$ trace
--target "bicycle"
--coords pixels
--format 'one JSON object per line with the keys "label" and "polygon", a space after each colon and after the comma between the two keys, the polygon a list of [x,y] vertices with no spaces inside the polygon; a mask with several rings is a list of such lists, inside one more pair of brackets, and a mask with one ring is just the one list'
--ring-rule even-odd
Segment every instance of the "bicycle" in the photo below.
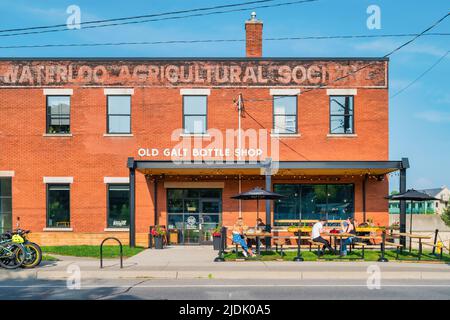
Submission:
{"label": "bicycle", "polygon": [[0,267],[7,269],[15,269],[21,267],[25,260],[26,256],[26,250],[22,243],[25,241],[21,236],[16,234],[12,235],[7,233],[1,236],[0,243]]}
{"label": "bicycle", "polygon": [[33,268],[40,264],[42,260],[42,251],[39,245],[35,243],[28,240],[27,236],[31,231],[29,230],[17,229],[13,231],[15,232],[9,233],[10,238],[14,236],[14,235],[18,235],[24,240],[23,245],[25,249],[25,260],[21,266],[21,267],[26,268]]}

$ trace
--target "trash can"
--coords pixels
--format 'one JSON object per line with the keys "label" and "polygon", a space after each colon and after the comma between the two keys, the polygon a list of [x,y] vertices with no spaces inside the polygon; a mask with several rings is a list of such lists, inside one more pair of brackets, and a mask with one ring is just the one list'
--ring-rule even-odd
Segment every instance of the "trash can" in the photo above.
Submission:
{"label": "trash can", "polygon": [[179,242],[179,230],[177,229],[170,229],[169,232],[169,243],[172,244],[178,244]]}

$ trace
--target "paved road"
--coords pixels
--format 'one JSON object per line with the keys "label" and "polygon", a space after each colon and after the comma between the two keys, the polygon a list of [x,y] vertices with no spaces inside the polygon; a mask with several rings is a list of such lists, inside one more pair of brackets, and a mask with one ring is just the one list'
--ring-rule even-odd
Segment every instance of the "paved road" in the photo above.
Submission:
{"label": "paved road", "polygon": [[417,299],[450,299],[450,281],[416,280],[405,280],[401,281],[387,280],[381,281],[381,289],[368,289],[366,281],[348,281],[336,280],[330,281],[322,280],[318,281],[254,280],[202,280],[121,280],[83,281],[79,290],[69,290],[66,285],[66,281],[56,280],[52,281],[20,280],[9,280],[0,282],[0,287],[8,290],[0,290],[0,299],[145,299],[174,299],[178,300],[189,299],[249,299],[253,300],[272,299]]}

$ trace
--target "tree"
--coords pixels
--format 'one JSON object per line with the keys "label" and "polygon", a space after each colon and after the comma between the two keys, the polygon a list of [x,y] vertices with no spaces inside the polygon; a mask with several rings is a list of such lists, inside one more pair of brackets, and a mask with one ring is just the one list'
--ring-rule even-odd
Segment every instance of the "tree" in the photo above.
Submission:
{"label": "tree", "polygon": [[443,212],[441,216],[442,219],[446,225],[450,227],[450,205],[446,207]]}

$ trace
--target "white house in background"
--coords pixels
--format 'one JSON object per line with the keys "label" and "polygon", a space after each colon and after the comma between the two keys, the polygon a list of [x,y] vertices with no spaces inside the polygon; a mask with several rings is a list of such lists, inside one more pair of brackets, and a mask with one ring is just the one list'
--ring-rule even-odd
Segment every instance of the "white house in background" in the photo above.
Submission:
{"label": "white house in background", "polygon": [[440,188],[426,189],[420,190],[418,190],[427,194],[441,200],[432,201],[432,205],[434,206],[434,210],[438,215],[442,214],[444,209],[448,206],[449,206],[450,192],[449,188],[447,186],[443,186]]}

